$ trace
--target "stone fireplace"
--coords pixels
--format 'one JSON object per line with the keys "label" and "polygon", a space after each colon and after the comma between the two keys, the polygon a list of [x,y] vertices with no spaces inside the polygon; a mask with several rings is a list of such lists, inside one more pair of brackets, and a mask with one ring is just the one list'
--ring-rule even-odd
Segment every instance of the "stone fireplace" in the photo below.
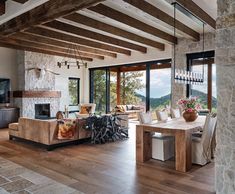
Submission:
{"label": "stone fireplace", "polygon": [[45,119],[46,115],[37,115],[36,107],[37,108],[39,104],[47,106],[41,106],[44,108],[49,106],[49,113],[51,114],[46,116],[51,117],[55,117],[57,112],[60,107],[60,99],[61,95],[59,91],[55,91],[55,74],[54,74],[46,70],[53,70],[56,65],[56,61],[54,56],[44,54],[25,51],[18,51],[17,55],[18,71],[18,75],[19,91],[14,91],[13,93],[14,101],[15,105],[20,108],[20,116],[24,117],[33,118],[40,117]]}

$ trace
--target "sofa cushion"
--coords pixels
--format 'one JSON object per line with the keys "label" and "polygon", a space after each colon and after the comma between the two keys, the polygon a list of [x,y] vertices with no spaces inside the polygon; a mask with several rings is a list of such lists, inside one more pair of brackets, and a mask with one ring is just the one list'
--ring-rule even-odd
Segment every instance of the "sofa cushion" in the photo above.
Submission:
{"label": "sofa cushion", "polygon": [[19,130],[19,124],[17,123],[10,123],[8,127],[8,128],[12,130],[17,131]]}
{"label": "sofa cushion", "polygon": [[126,105],[126,110],[128,111],[129,110],[133,110],[133,105]]}

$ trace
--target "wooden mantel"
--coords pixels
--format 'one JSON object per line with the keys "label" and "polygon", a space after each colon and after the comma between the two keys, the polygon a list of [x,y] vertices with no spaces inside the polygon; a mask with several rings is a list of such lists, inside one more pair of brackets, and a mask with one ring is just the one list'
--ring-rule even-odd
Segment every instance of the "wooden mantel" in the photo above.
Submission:
{"label": "wooden mantel", "polygon": [[13,91],[13,97],[16,98],[60,98],[61,96],[61,92],[59,91]]}

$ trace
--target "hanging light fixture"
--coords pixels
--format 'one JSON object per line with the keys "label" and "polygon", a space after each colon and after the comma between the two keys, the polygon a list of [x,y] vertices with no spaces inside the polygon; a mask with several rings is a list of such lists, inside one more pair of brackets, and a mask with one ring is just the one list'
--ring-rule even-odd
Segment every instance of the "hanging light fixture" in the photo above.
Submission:
{"label": "hanging light fixture", "polygon": [[193,19],[200,22],[201,25],[202,23],[203,29],[203,38],[202,45],[203,59],[202,72],[198,73],[199,72],[194,72],[190,70],[188,71],[181,69],[176,69],[176,43],[174,43],[174,62],[173,67],[174,79],[176,83],[187,84],[203,84],[204,80],[204,63],[205,59],[204,54],[205,37],[204,36],[205,32],[204,27],[205,27],[205,23],[183,7],[178,3],[177,2],[173,2],[172,4],[174,7],[174,37],[176,37],[176,8],[183,13]]}
{"label": "hanging light fixture", "polygon": [[[66,69],[70,69],[70,67],[75,67],[79,69],[80,69],[81,66],[85,66],[83,67],[87,68],[87,63],[83,61],[82,57],[81,56],[78,48],[75,44],[71,44],[71,45],[72,46],[68,47],[67,54],[62,60],[63,61],[57,62],[57,65],[59,68],[66,67],[68,68]],[[70,57],[73,56],[74,56],[75,60]]]}

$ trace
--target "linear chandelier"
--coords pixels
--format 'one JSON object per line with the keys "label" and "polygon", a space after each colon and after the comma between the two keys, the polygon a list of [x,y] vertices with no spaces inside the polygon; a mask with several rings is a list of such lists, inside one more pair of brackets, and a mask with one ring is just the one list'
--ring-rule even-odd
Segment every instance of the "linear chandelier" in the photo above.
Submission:
{"label": "linear chandelier", "polygon": [[[65,67],[67,67],[67,69],[70,69],[70,67],[75,67],[79,69],[80,69],[81,66],[85,66],[83,67],[87,68],[87,63],[83,61],[82,57],[81,56],[78,48],[75,44],[71,44],[68,48],[66,55],[62,60],[63,61],[57,62],[58,67],[61,68],[64,66]],[[74,59],[70,58],[72,57],[76,59]]]}
{"label": "linear chandelier", "polygon": [[183,7],[178,3],[177,2],[173,2],[172,4],[174,7],[174,37],[176,37],[176,8],[180,11],[186,15],[191,17],[191,18],[195,19],[201,23],[202,23],[203,29],[203,38],[202,45],[203,55],[203,59],[202,72],[195,72],[191,71],[191,67],[189,68],[190,70],[176,69],[176,43],[174,43],[174,62],[173,67],[174,79],[176,83],[185,84],[196,84],[194,85],[203,84],[204,82],[204,63],[205,59],[204,55],[205,39],[204,41],[205,31],[205,23],[197,17]]}

